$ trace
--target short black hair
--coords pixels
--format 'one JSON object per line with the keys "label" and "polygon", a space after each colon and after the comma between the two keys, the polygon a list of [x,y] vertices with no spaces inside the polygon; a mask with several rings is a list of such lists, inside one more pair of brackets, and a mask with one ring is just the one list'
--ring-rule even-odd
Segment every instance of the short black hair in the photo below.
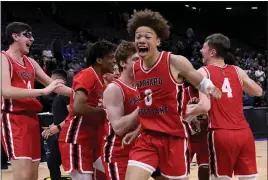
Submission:
{"label": "short black hair", "polygon": [[28,24],[21,22],[13,22],[9,24],[8,24],[5,31],[6,36],[8,44],[11,45],[14,41],[13,37],[12,39],[12,34],[15,33],[19,34],[20,33],[24,31],[31,32],[32,30],[31,26],[28,25]]}
{"label": "short black hair", "polygon": [[97,58],[104,58],[106,56],[112,54],[110,53],[114,53],[117,47],[116,45],[106,40],[98,40],[98,41],[93,44],[93,45],[88,47],[88,53],[86,58],[87,60],[87,65],[90,66],[95,64]]}
{"label": "short black hair", "polygon": [[53,71],[52,74],[52,75],[56,75],[64,79],[65,81],[67,78],[67,72],[61,69],[57,69]]}
{"label": "short black hair", "polygon": [[214,34],[213,34],[209,36],[205,39],[205,42],[207,42],[208,46],[211,48],[215,49],[217,53],[216,56],[216,57],[220,57],[224,58],[230,49],[231,43],[230,45],[230,41],[228,37],[223,35],[224,34],[216,33]]}

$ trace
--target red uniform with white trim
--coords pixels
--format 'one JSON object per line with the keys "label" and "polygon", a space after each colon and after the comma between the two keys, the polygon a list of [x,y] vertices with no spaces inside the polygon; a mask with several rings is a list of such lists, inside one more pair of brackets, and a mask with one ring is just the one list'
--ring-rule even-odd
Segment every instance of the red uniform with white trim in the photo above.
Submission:
{"label": "red uniform with white trim", "polygon": [[135,145],[131,151],[128,166],[138,166],[152,173],[153,173],[158,165],[163,176],[170,178],[182,178],[188,176],[189,169],[188,155],[189,155],[186,129],[183,124],[178,111],[179,106],[177,98],[180,84],[175,81],[171,74],[170,67],[170,53],[162,51],[153,67],[147,70],[144,69],[142,59],[134,63],[134,72],[137,83],[138,90],[140,93],[141,99],[138,104],[139,108],[139,118],[143,131],[141,135],[137,139]]}
{"label": "red uniform with white trim", "polygon": [[[209,163],[208,142],[207,144],[208,124],[208,119],[207,115],[197,116],[197,120],[191,121],[191,123],[189,123],[189,127],[190,131],[192,131],[199,132],[195,134],[190,136],[190,144],[189,142],[191,149],[191,162],[195,153],[198,166],[203,165],[208,165]],[[187,105],[191,99],[195,97],[199,99],[199,94],[198,90],[194,91],[192,86],[189,86],[183,89],[183,96],[181,100],[181,115],[184,119],[187,106]],[[191,132],[188,133],[191,134]]]}
{"label": "red uniform with white trim", "polygon": [[[107,180],[118,180],[125,179],[125,175],[129,158],[129,153],[131,149],[134,145],[134,143],[124,147],[124,149],[121,148],[121,143],[122,139],[124,136],[119,137],[121,136],[116,135],[108,119],[107,118],[105,125],[105,131],[103,149],[103,157],[106,175],[107,176]],[[130,114],[134,111],[136,110],[139,99],[139,94],[138,90],[131,87],[130,87],[123,82],[119,79],[113,81],[113,83],[120,87],[123,97],[124,111],[124,115],[126,115]],[[137,126],[135,126],[129,131],[133,131]]]}
{"label": "red uniform with white trim", "polygon": [[238,176],[253,176],[257,173],[255,147],[254,138],[250,128],[243,114],[242,85],[236,67],[231,65],[226,65],[221,67],[210,65],[203,68],[207,71],[208,76],[216,87],[222,90],[222,98],[218,100],[211,98],[211,109],[209,113],[210,117],[209,126],[210,131],[209,136],[210,163],[211,173],[218,177],[226,176],[231,177],[233,173]]}
{"label": "red uniform with white trim", "polygon": [[93,163],[95,158],[94,154],[95,154],[96,141],[98,136],[98,128],[103,121],[101,118],[92,116],[90,117],[81,117],[73,116],[72,113],[74,98],[74,92],[80,89],[83,90],[87,93],[88,97],[87,104],[93,107],[97,107],[100,100],[103,96],[104,86],[102,77],[99,77],[92,67],[90,67],[81,71],[74,77],[72,86],[73,90],[73,94],[70,100],[70,111],[68,117],[66,118],[64,126],[63,126],[58,140],[61,154],[62,162],[63,167],[65,171],[69,173],[77,169],[81,173],[93,173]]}
{"label": "red uniform with white trim", "polygon": [[[4,149],[8,157],[14,160],[19,159],[29,159],[33,161],[39,161],[41,158],[41,142],[39,120],[36,113],[42,111],[42,106],[36,98],[27,98],[9,99],[5,99],[2,95],[1,99],[2,99],[1,107],[2,113],[1,129],[2,131],[1,138]],[[2,50],[2,56],[6,56],[10,66],[10,70],[11,86],[20,88],[29,89],[34,88],[35,74],[35,69],[29,58],[25,56],[23,57],[24,65],[19,64],[18,62],[11,58],[11,56],[6,52]],[[24,143],[27,142],[27,145]]]}

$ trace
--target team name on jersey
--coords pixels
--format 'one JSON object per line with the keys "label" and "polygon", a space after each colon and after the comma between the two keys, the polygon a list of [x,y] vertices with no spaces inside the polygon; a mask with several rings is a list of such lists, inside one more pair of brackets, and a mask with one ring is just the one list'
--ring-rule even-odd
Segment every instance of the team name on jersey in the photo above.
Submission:
{"label": "team name on jersey", "polygon": [[30,72],[17,72],[20,77],[27,79],[31,79],[33,76],[34,75]]}
{"label": "team name on jersey", "polygon": [[137,87],[140,88],[150,86],[162,85],[163,84],[163,80],[162,77],[152,77],[154,78],[150,78],[142,80],[137,81]]}
{"label": "team name on jersey", "polygon": [[139,102],[140,96],[136,96],[136,97],[129,99],[129,103],[131,106],[135,105]]}
{"label": "team name on jersey", "polygon": [[168,106],[160,106],[162,107],[154,108],[143,108],[139,109],[139,114],[144,116],[149,115],[157,115],[164,114],[168,112]]}

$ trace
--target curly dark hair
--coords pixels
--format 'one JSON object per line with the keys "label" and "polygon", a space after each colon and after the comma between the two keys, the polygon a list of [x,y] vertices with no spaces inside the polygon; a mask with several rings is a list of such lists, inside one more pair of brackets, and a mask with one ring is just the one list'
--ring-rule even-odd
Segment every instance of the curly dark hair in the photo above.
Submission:
{"label": "curly dark hair", "polygon": [[131,36],[135,36],[135,32],[139,27],[144,26],[152,28],[160,39],[167,39],[169,36],[170,32],[168,22],[159,12],[155,12],[148,9],[144,9],[146,10],[135,12],[132,16],[128,21],[127,28],[128,32]]}
{"label": "curly dark hair", "polygon": [[110,55],[111,54],[115,52],[117,46],[114,44],[106,40],[98,40],[98,41],[93,44],[93,45],[88,47],[88,53],[86,58],[87,60],[87,65],[90,66],[95,64],[97,58],[103,58]]}
{"label": "curly dark hair", "polygon": [[126,62],[128,57],[131,56],[136,53],[136,50],[134,42],[131,42],[123,40],[118,46],[115,52],[115,57],[117,64],[119,68],[119,70],[121,73],[123,69],[120,65],[120,61]]}

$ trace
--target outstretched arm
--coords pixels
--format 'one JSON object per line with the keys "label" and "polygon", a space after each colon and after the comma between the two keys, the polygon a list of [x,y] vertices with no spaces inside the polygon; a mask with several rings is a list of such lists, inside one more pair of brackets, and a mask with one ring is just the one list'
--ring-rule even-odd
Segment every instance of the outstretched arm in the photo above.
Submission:
{"label": "outstretched arm", "polygon": [[243,91],[244,91],[248,94],[254,96],[262,96],[263,92],[262,88],[256,83],[251,79],[248,76],[245,71],[241,69],[242,68],[236,66],[237,72],[238,70],[239,77],[240,77],[243,89]]}
{"label": "outstretched arm", "polygon": [[[36,75],[36,79],[45,86],[48,86],[53,80],[46,74],[35,60],[31,59],[30,59],[35,69]],[[59,87],[54,90],[55,93],[66,96],[71,96],[72,90],[72,89],[66,86],[61,86],[63,87]]]}
{"label": "outstretched arm", "polygon": [[10,65],[6,56],[2,55],[2,61],[1,74],[2,86],[1,91],[4,98],[31,98],[46,95],[50,94],[55,88],[62,86],[61,82],[58,80],[56,81],[47,88],[43,89],[33,89],[29,88],[29,89],[15,87],[11,85],[11,76]]}
{"label": "outstretched arm", "polygon": [[213,83],[208,79],[203,76],[199,72],[195,70],[189,61],[189,60],[182,56],[175,55],[171,54],[170,59],[171,66],[178,72],[178,74],[184,77],[201,92],[207,94],[205,95],[210,95],[216,98],[221,98],[221,91],[213,85]]}
{"label": "outstretched arm", "polygon": [[124,101],[121,89],[116,84],[112,83],[108,85],[108,86],[104,92],[103,104],[105,109],[106,109],[107,113],[108,120],[110,121],[113,128],[113,129],[117,135],[121,136],[128,132],[131,128],[137,124],[138,116],[138,108],[134,111],[128,115],[124,115],[124,107],[123,103]]}

